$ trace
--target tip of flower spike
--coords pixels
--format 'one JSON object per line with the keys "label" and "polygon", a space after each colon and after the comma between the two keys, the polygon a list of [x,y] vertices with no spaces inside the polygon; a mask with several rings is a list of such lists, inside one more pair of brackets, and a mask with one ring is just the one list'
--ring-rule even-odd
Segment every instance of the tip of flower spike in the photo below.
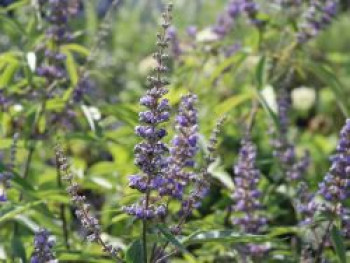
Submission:
{"label": "tip of flower spike", "polygon": [[6,194],[4,193],[0,193],[0,202],[6,202],[8,200]]}

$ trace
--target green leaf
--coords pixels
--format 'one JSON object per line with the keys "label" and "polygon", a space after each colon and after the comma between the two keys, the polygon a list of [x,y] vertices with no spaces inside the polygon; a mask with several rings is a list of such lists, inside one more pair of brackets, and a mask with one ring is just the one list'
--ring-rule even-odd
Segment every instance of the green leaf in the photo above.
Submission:
{"label": "green leaf", "polygon": [[143,252],[142,245],[143,247],[141,240],[136,240],[127,248],[126,253],[126,263],[130,263],[143,262]]}
{"label": "green leaf", "polygon": [[78,82],[79,77],[78,76],[78,71],[77,66],[75,62],[74,58],[72,54],[69,50],[65,49],[63,49],[63,52],[66,56],[66,66],[67,70],[72,86],[76,86]]}
{"label": "green leaf", "polygon": [[339,230],[336,226],[333,226],[331,230],[331,237],[332,243],[334,247],[336,253],[341,263],[345,263],[347,262],[346,255],[346,250],[344,245],[344,241],[340,231]]}
{"label": "green leaf", "polygon": [[89,43],[92,43],[94,38],[96,37],[96,35],[98,27],[98,19],[96,15],[95,6],[95,1],[91,0],[87,0],[84,4],[86,21],[85,23],[86,27],[87,35],[88,39],[87,39]]}
{"label": "green leaf", "polygon": [[24,205],[12,204],[4,206],[1,210],[0,208],[0,223],[2,223],[4,222],[12,219],[18,215],[23,213],[27,211],[33,207],[38,205],[45,202],[43,201],[45,200],[41,200],[39,201],[31,202]]}
{"label": "green leaf", "polygon": [[21,240],[19,235],[14,235],[11,241],[11,244],[13,255],[16,258],[21,258],[22,262],[27,262],[26,259],[26,253],[25,248],[22,241]]}
{"label": "green leaf", "polygon": [[88,123],[92,131],[95,132],[96,130],[96,124],[92,115],[91,114],[91,113],[87,107],[88,106],[82,105],[81,108]]}
{"label": "green leaf", "polygon": [[26,33],[24,29],[23,29],[21,24],[13,17],[10,18],[9,16],[5,15],[1,15],[2,11],[0,9],[0,20],[1,24],[11,27],[13,29],[24,36],[26,36]]}
{"label": "green leaf", "polygon": [[257,66],[256,73],[256,79],[258,84],[259,90],[263,87],[265,86],[266,74],[266,57],[264,56],[262,56]]}
{"label": "green leaf", "polygon": [[16,9],[20,8],[28,4],[29,2],[29,0],[23,0],[21,1],[16,1],[8,6],[4,8],[0,8],[0,11],[3,12],[3,11],[6,12],[12,11]]}
{"label": "green leaf", "polygon": [[348,102],[347,97],[344,91],[345,89],[343,85],[338,79],[334,72],[332,72],[332,70],[328,68],[323,65],[319,65],[311,64],[312,63],[308,64],[308,68],[319,78],[327,85],[328,85],[336,98],[336,102],[337,102],[339,108],[345,117],[346,117],[350,116],[349,113]]}
{"label": "green leaf", "polygon": [[105,105],[107,106],[102,106],[100,109],[103,114],[116,116],[115,117],[119,120],[121,120],[133,127],[138,124],[138,114],[137,112],[131,104],[127,104],[123,103],[125,104],[120,104],[115,106]]}
{"label": "green leaf", "polygon": [[188,252],[181,242],[175,237],[165,225],[159,224],[158,223],[157,228],[171,244],[173,244],[177,249],[186,254]]}
{"label": "green leaf", "polygon": [[220,242],[241,243],[258,243],[271,241],[271,237],[269,237],[265,235],[261,235],[243,234],[228,230],[211,230],[209,231],[205,231],[197,233],[186,239],[186,240],[182,243],[187,245],[192,244],[204,243],[213,242]]}
{"label": "green leaf", "polygon": [[235,188],[234,183],[231,177],[224,168],[222,164],[220,163],[220,159],[218,158],[209,166],[208,170],[211,175],[215,178],[216,178],[224,185],[229,189],[232,190]]}
{"label": "green leaf", "polygon": [[19,63],[17,62],[15,63],[7,64],[4,71],[1,73],[0,78],[0,88],[7,86],[12,80],[19,66]]}
{"label": "green leaf", "polygon": [[235,95],[227,99],[221,103],[216,106],[214,110],[218,115],[222,115],[228,112],[239,105],[250,99],[252,95],[250,94],[238,94],[240,95]]}
{"label": "green leaf", "polygon": [[[209,86],[212,86],[213,84],[226,70],[233,65],[234,65],[234,70],[237,70],[239,67],[245,60],[248,56],[248,53],[246,52],[240,52],[226,59],[219,65],[217,67],[213,73],[210,77],[209,82],[208,81]],[[229,73],[232,74],[232,72]]]}
{"label": "green leaf", "polygon": [[271,230],[268,236],[273,237],[277,237],[282,235],[293,234],[297,234],[299,231],[300,230],[296,227],[276,227],[272,229]]}
{"label": "green leaf", "polygon": [[262,106],[265,111],[271,119],[277,128],[278,126],[279,128],[279,122],[276,114],[275,113],[268,104],[265,99],[261,94],[259,90],[256,91],[256,92],[258,99]]}
{"label": "green leaf", "polygon": [[73,51],[87,57],[88,56],[90,52],[89,49],[88,49],[83,46],[73,43],[69,44],[63,45],[62,46],[61,48],[62,48],[69,51],[73,52]]}

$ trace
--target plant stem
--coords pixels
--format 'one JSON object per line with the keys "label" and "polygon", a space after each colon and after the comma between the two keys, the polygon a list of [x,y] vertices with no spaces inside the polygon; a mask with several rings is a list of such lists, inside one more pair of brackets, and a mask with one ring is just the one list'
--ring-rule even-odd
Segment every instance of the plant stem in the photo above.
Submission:
{"label": "plant stem", "polygon": [[143,253],[144,263],[147,263],[147,220],[145,219],[143,219],[143,227],[142,225],[143,229],[142,238]]}
{"label": "plant stem", "polygon": [[[69,235],[67,221],[65,213],[65,206],[64,204],[60,204],[60,216],[62,223],[62,228],[64,240],[65,246],[67,249],[68,250],[70,249],[69,240]],[[59,167],[60,166],[56,165],[57,183],[58,186],[61,190],[62,188],[62,179]],[[56,158],[56,164],[58,163],[57,156]]]}
{"label": "plant stem", "polygon": [[[143,218],[142,223],[142,237],[143,253],[144,263],[146,263],[148,262],[147,251],[147,218]],[[150,189],[147,189],[146,195],[145,198],[145,203],[144,210],[146,211],[148,210],[150,194]],[[151,180],[151,179],[152,178],[148,177],[147,185],[149,185]]]}
{"label": "plant stem", "polygon": [[328,235],[330,231],[330,229],[333,223],[333,220],[330,220],[328,224],[325,232],[322,238],[321,243],[318,248],[316,252],[315,260],[314,263],[320,263],[326,241]]}

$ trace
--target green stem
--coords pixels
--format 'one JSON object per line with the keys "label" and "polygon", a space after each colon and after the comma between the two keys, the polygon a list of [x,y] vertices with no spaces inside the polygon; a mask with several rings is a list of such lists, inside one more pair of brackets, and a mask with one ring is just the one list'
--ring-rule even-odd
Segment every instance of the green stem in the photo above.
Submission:
{"label": "green stem", "polygon": [[143,240],[142,244],[143,248],[143,253],[144,263],[147,263],[148,259],[147,261],[147,220],[145,219],[143,219],[143,227],[142,240]]}
{"label": "green stem", "polygon": [[[60,216],[62,223],[62,228],[65,246],[67,249],[68,250],[70,249],[69,240],[69,236],[67,220],[65,212],[65,206],[64,204],[60,204]],[[56,165],[57,183],[58,186],[61,190],[62,188],[62,178],[59,166],[57,165]],[[56,158],[56,163],[58,163],[58,161]]]}

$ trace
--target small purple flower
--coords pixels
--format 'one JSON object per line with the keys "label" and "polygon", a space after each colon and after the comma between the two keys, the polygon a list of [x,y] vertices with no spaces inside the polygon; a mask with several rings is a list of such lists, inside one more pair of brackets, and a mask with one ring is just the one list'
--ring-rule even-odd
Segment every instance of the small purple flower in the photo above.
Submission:
{"label": "small purple flower", "polygon": [[73,92],[73,102],[81,102],[84,96],[85,95],[90,92],[91,92],[94,86],[94,84],[90,77],[87,75],[86,75],[81,78],[80,78],[78,83],[74,89]]}
{"label": "small purple flower", "polygon": [[170,42],[171,52],[173,57],[177,59],[178,58],[179,58],[182,53],[182,50],[180,46],[180,40],[179,42],[177,31],[175,27],[174,26],[170,26],[167,32],[167,37],[169,38]]}
{"label": "small purple flower", "polygon": [[195,38],[197,34],[198,30],[198,28],[196,26],[192,25],[190,26],[188,26],[186,30],[186,31],[189,37],[190,36],[191,38]]}
{"label": "small purple flower", "polygon": [[233,25],[233,21],[234,22],[225,12],[224,14],[220,14],[217,19],[217,21],[213,28],[213,32],[217,34],[218,36],[222,38],[226,36],[230,31]]}
{"label": "small purple flower", "polygon": [[236,43],[234,44],[229,46],[225,48],[224,52],[226,57],[230,57],[237,53],[240,49],[241,51],[242,45],[240,43]]}
{"label": "small purple flower", "polygon": [[315,197],[315,193],[311,192],[308,186],[305,182],[301,182],[298,187],[297,192],[296,206],[296,210],[298,211],[301,216],[301,225],[305,225],[309,224],[313,222],[313,218],[315,214],[319,208],[319,206],[316,202]]}
{"label": "small purple flower", "polygon": [[216,24],[213,27],[213,32],[217,34],[220,38],[224,38],[231,31],[234,26],[236,21],[241,15],[246,14],[251,23],[258,27],[263,26],[263,21],[258,18],[258,14],[259,8],[258,4],[253,0],[231,0],[226,7],[226,10],[218,16]]}
{"label": "small purple flower", "polygon": [[243,0],[231,0],[228,5],[227,8],[227,12],[229,16],[233,19],[237,18],[244,10],[245,5],[245,1]]}
{"label": "small purple flower", "polygon": [[54,241],[50,240],[50,236],[49,232],[45,229],[40,229],[39,231],[35,233],[34,244],[34,251],[30,262],[33,263],[39,263],[50,262],[56,259],[55,258],[53,251],[52,253],[52,249],[54,245]]}

